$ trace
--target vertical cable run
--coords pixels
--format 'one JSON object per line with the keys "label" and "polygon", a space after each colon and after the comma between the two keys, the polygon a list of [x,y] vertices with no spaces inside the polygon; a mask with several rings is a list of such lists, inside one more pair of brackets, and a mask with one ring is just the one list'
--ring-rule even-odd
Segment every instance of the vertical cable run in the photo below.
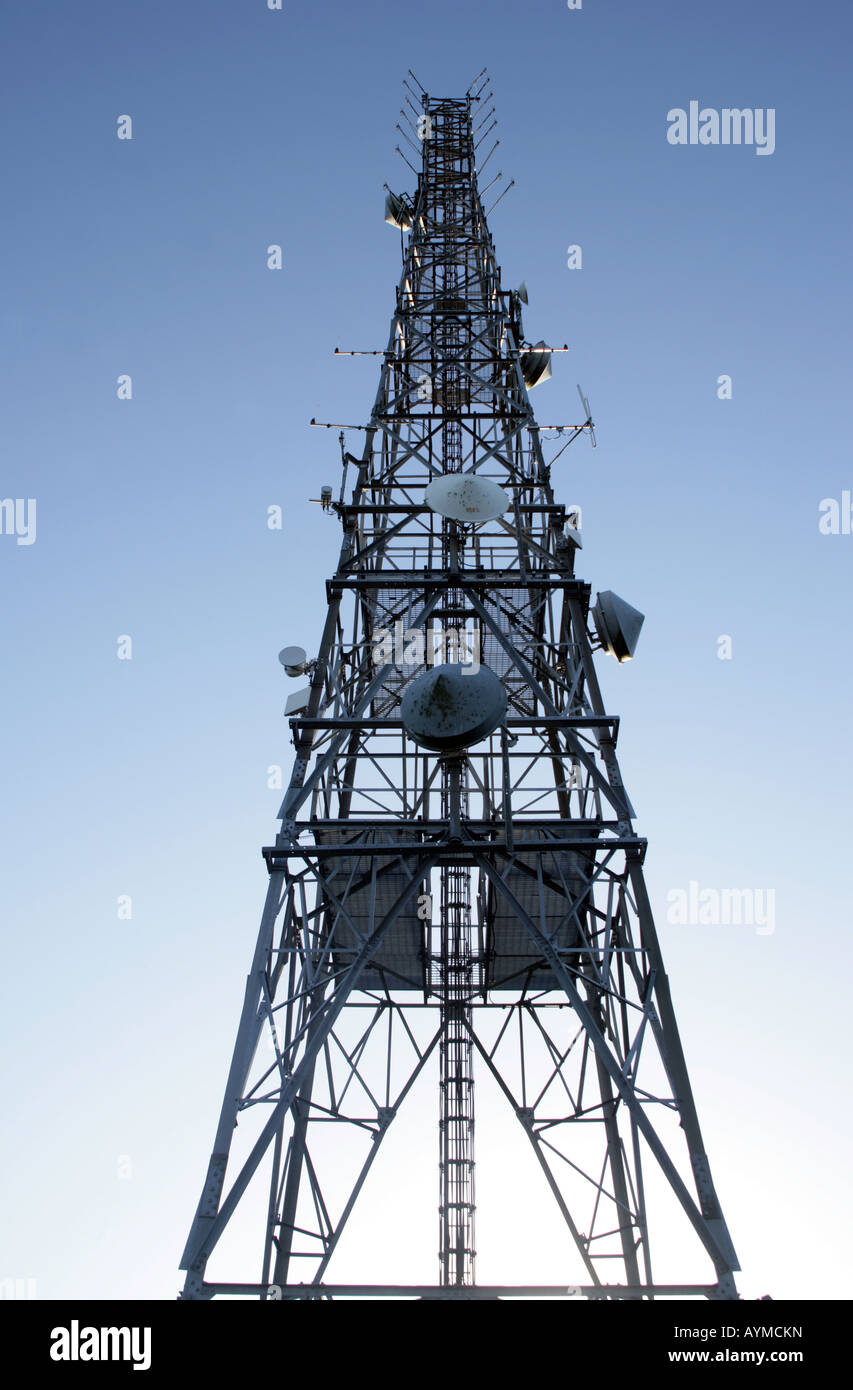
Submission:
{"label": "vertical cable run", "polygon": [[[472,959],[471,936],[471,870],[465,866],[450,864],[441,870],[439,987],[441,1007],[440,1072],[440,1279],[444,1286],[470,1286],[475,1280],[474,1215],[474,1089],[471,1033]],[[463,464],[462,410],[470,403],[470,390],[460,366],[470,331],[467,315],[467,265],[460,265],[459,234],[471,214],[470,199],[472,167],[469,113],[457,106],[440,108],[434,115],[432,137],[424,156],[432,194],[431,216],[441,239],[440,268],[436,283],[435,330],[439,364],[433,402],[441,412],[442,469],[445,473],[461,471]],[[442,813],[455,833],[468,813],[467,776],[463,759],[449,759],[442,768]],[[460,536],[456,523],[444,522],[442,529],[443,564],[449,572],[459,567]],[[460,591],[451,588],[447,590],[443,616],[445,628],[463,600]],[[447,653],[443,660],[460,659]]]}

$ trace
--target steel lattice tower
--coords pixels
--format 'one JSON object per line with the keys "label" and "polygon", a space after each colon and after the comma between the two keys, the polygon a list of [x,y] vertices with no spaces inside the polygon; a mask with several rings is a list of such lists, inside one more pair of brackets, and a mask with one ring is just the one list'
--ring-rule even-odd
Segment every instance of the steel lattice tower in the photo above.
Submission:
{"label": "steel lattice tower", "polygon": [[[590,587],[574,574],[577,535],[551,488],[551,457],[593,425],[537,426],[527,394],[551,356],[522,337],[522,293],[503,289],[474,166],[484,88],[461,99],[434,99],[419,91],[422,168],[413,198],[388,194],[387,218],[409,234],[380,382],[359,458],[342,449],[340,500],[323,499],[343,525],[343,541],[317,657],[306,664],[311,686],[291,724],[296,753],[275,843],[263,851],[270,880],[213,1151],[181,1266],[187,1272],[183,1297],[325,1298],[350,1294],[455,1298],[567,1294],[564,1285],[488,1287],[475,1284],[474,1077],[493,1080],[519,1123],[555,1202],[555,1229],[575,1293],[597,1298],[735,1297],[736,1258],[711,1180],[643,876],[645,841],[637,835],[615,753],[619,720],[605,711],[591,653],[608,642],[592,627]],[[326,1273],[388,1129],[427,1065],[438,1065],[439,1282],[343,1286]],[[400,712],[404,693],[438,659],[461,661],[462,647],[501,681],[508,708],[499,725],[461,751],[436,752],[416,743]],[[471,524],[442,513],[426,500],[427,485],[450,473],[491,480],[507,494],[505,514]],[[680,1225],[695,1254],[683,1281],[655,1281],[650,1237]],[[258,1263],[237,1278],[211,1277],[207,1262],[230,1255],[228,1235],[251,1221],[258,1237]],[[350,1164],[344,1199],[339,1174]]]}

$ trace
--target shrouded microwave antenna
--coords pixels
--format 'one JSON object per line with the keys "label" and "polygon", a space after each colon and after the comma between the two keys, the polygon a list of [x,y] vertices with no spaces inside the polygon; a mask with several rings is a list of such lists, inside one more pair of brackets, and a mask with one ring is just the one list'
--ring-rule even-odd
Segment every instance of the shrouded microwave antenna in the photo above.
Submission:
{"label": "shrouded microwave antenna", "polygon": [[592,610],[592,617],[603,649],[614,656],[620,663],[633,658],[645,616],[610,590],[597,594],[597,601]]}
{"label": "shrouded microwave antenna", "polygon": [[410,229],[412,225],[412,215],[404,199],[389,190],[385,200],[385,222],[402,230]]}
{"label": "shrouded microwave antenna", "polygon": [[311,664],[304,649],[298,646],[288,646],[280,651],[278,658],[287,675],[291,677],[297,677],[306,673]]}
{"label": "shrouded microwave antenna", "polygon": [[[301,646],[288,646],[280,651],[278,658],[287,676],[294,678],[311,672],[316,663],[307,657],[307,652]],[[285,708],[285,717],[297,715],[307,708],[310,701],[311,687],[306,686],[295,691],[288,697]]]}
{"label": "shrouded microwave antenna", "polygon": [[523,377],[526,385],[529,389],[550,379],[551,375],[551,353],[544,341],[540,340],[534,347],[522,352],[520,360]]}

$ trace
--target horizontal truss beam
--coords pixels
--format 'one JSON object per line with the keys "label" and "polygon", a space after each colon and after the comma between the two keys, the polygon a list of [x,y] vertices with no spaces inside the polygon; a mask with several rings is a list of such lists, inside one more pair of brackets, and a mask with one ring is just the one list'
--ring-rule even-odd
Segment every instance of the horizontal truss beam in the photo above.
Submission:
{"label": "horizontal truss beam", "polygon": [[202,1285],[202,1297],[221,1295],[262,1297],[270,1301],[284,1301],[331,1298],[380,1298],[458,1300],[490,1300],[507,1298],[556,1299],[579,1298],[607,1300],[665,1297],[679,1298],[690,1297],[710,1299],[732,1297],[718,1284],[674,1284],[528,1285],[476,1285],[453,1288],[439,1285],[295,1284],[280,1286],[265,1284],[206,1283]]}
{"label": "horizontal truss beam", "polygon": [[[619,729],[620,717],[594,714],[588,715],[563,714],[555,716],[544,715],[509,717],[502,722],[509,729],[527,729],[536,732],[543,729],[612,727],[615,732]],[[384,730],[397,731],[405,730],[401,718],[364,716],[359,718],[329,717],[318,716],[313,718],[295,716],[290,721],[291,725],[297,724],[304,729]]]}
{"label": "horizontal truss beam", "polygon": [[288,845],[264,847],[262,853],[271,874],[284,868],[284,861],[294,858],[352,857],[367,858],[382,856],[396,857],[405,854],[423,854],[426,849],[434,850],[436,864],[478,864],[483,854],[493,851],[512,858],[519,854],[533,855],[537,853],[564,850],[613,852],[618,850],[645,851],[646,842],[636,837],[625,837],[602,840],[598,837],[580,838],[554,839],[539,844],[520,840],[511,847],[504,840],[454,845],[434,846],[424,841],[386,845],[343,842],[335,845]]}
{"label": "horizontal truss beam", "polygon": [[389,569],[362,575],[337,575],[326,583],[330,596],[353,590],[381,588],[428,590],[436,592],[449,589],[482,590],[490,593],[496,586],[503,590],[527,591],[540,587],[556,591],[564,591],[571,596],[589,601],[591,586],[574,579],[564,577],[549,570],[538,571],[531,569],[525,574],[507,570],[475,571],[467,569],[460,573],[450,574],[424,570],[419,571]]}

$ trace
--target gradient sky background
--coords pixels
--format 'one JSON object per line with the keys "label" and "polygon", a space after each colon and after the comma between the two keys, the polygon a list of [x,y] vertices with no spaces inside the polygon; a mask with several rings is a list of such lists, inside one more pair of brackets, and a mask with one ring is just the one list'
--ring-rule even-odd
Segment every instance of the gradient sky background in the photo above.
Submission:
{"label": "gradient sky background", "polygon": [[[821,535],[818,504],[850,488],[850,7],[839,0],[588,1],[574,13],[560,0],[286,5],[269,13],[264,0],[143,0],[46,6],[3,6],[2,497],[37,498],[37,543],[2,536],[2,1109],[0,1279],[35,1278],[39,1297],[174,1298],[182,1281],[177,1266],[207,1163],[266,884],[260,846],[272,840],[281,792],[267,788],[267,767],[291,763],[280,646],[317,643],[340,528],[305,500],[340,475],[337,438],[308,420],[364,421],[376,392],[376,359],[332,359],[333,347],[384,347],[399,268],[399,236],[383,223],[383,184],[412,189],[415,180],[394,152],[402,80],[409,65],[432,95],[461,95],[485,64],[492,75],[501,144],[487,168],[516,183],[489,221],[507,286],[529,283],[528,336],[571,345],[532,400],[540,421],[575,420],[577,380],[591,399],[600,447],[577,441],[553,470],[558,497],[583,506],[582,578],[623,595],[648,615],[635,662],[599,661],[607,705],[621,716],[621,767],[650,847],[646,866],[707,1147],[750,1297],[849,1297],[850,1096],[848,1051],[851,903],[850,581],[853,535]],[[669,146],[665,113],[689,104],[776,109],[776,150]],[[693,880],[704,887],[774,889],[776,930],[667,924],[667,893]],[[436,1277],[437,1185],[421,1235],[424,1279]],[[268,244],[283,245],[284,270],[266,269]],[[265,528],[270,504],[285,508],[283,532]],[[118,374],[132,374],[133,401],[116,399]],[[133,141],[116,140],[116,118],[132,115]],[[568,244],[583,246],[583,270],[566,268]],[[133,661],[117,660],[118,635],[133,637]],[[132,921],[117,919],[120,894],[132,895]],[[721,373],[733,377],[730,402],[715,395]],[[732,636],[732,660],[717,659],[719,635]]]}

